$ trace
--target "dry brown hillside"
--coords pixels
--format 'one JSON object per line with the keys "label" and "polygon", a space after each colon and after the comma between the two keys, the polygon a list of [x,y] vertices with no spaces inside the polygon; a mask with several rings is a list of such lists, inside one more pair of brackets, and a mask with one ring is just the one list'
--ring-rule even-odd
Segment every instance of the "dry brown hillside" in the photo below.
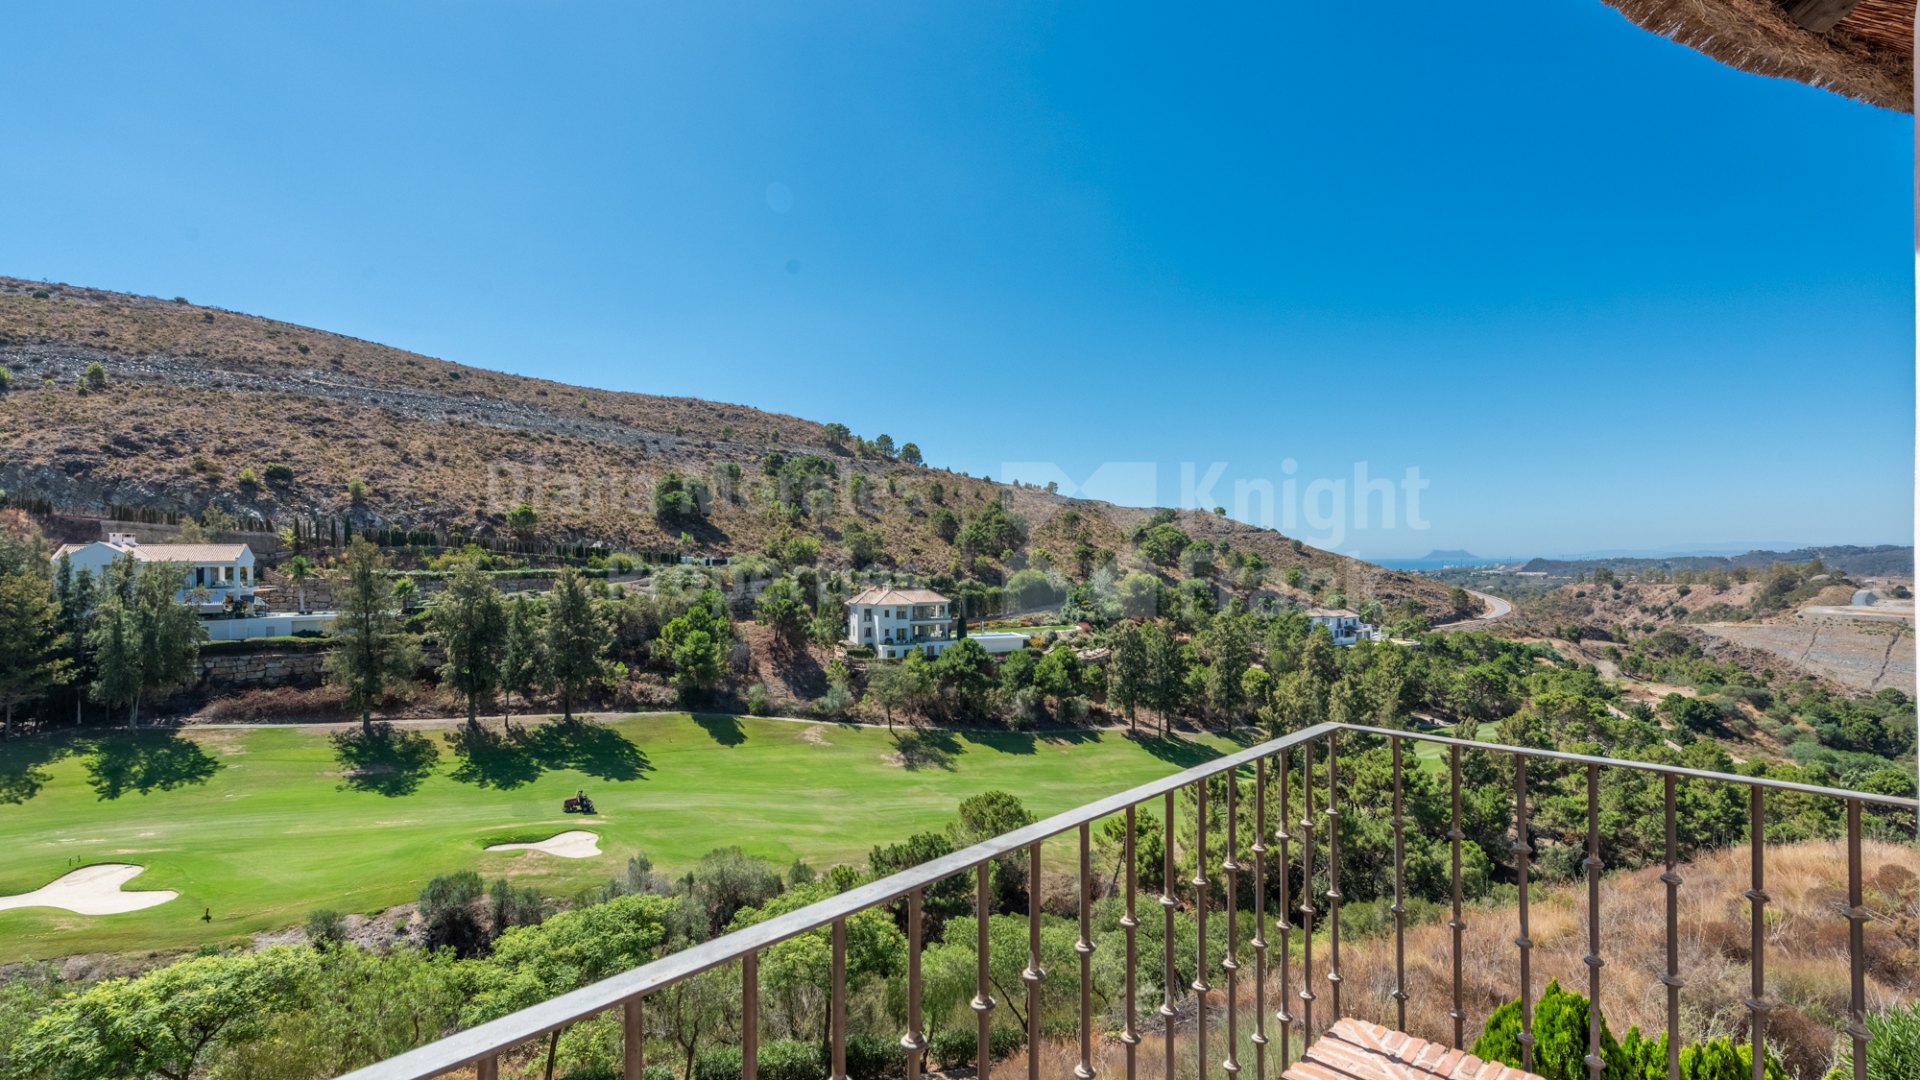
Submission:
{"label": "dry brown hillside", "polygon": [[[1075,548],[1114,549],[1130,564],[1128,533],[1151,512],[1078,500],[855,452],[832,442],[822,424],[733,404],[585,388],[479,369],[317,330],[177,301],[0,278],[0,361],[13,375],[11,392],[0,396],[0,488],[78,513],[100,513],[115,504],[194,513],[209,505],[273,520],[337,517],[359,523],[431,527],[473,536],[504,534],[506,511],[525,499],[537,507],[543,537],[667,548],[686,530],[700,549],[720,554],[760,549],[788,526],[819,536],[827,563],[846,565],[845,537],[855,525],[885,538],[878,564],[919,572],[996,576],[1010,568],[993,552],[975,564],[938,533],[942,508],[965,520],[1000,498],[1031,525],[1029,548],[1046,548],[1070,575]],[[1188,530],[1260,554],[1271,567],[1270,582],[1294,564],[1351,598],[1421,599],[1436,611],[1446,606],[1443,587],[1293,543],[1277,533],[1187,511]],[[767,452],[827,455],[840,472],[833,505],[790,522],[770,510],[775,488],[761,467]],[[720,494],[703,524],[662,523],[653,512],[654,485],[670,470],[714,481]],[[76,384],[94,362],[105,367],[107,387],[82,393]],[[290,480],[268,478],[270,462],[291,468]],[[740,466],[741,480],[727,492],[728,464]],[[360,501],[348,494],[356,478],[365,484]]]}

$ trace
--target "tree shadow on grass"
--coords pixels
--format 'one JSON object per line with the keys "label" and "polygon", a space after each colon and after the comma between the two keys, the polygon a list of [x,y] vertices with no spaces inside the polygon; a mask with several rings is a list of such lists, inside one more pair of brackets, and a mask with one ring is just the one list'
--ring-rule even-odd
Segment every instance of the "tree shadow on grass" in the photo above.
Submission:
{"label": "tree shadow on grass", "polygon": [[52,777],[46,766],[75,752],[73,741],[65,736],[42,736],[14,740],[0,745],[0,804],[20,804],[34,797]]}
{"label": "tree shadow on grass", "polygon": [[454,780],[483,787],[510,789],[526,785],[539,777],[544,768],[529,748],[530,738],[522,728],[504,734],[482,727],[463,725],[451,736],[453,751],[459,763],[451,775]]}
{"label": "tree shadow on grass", "polygon": [[960,750],[959,742],[950,731],[935,729],[901,731],[896,734],[894,740],[900,765],[908,771],[918,771],[931,768],[952,772],[955,768],[955,756]]}
{"label": "tree shadow on grass", "polygon": [[395,797],[414,793],[437,762],[440,753],[432,738],[419,732],[397,730],[387,723],[376,723],[367,732],[357,729],[335,733],[330,739],[343,773],[342,787]]}
{"label": "tree shadow on grass", "polygon": [[171,731],[145,731],[99,738],[94,744],[86,765],[90,783],[102,801],[116,799],[130,790],[144,795],[155,790],[170,790],[189,785],[206,783],[223,766],[198,744]]}
{"label": "tree shadow on grass", "polygon": [[520,737],[538,768],[576,770],[602,780],[623,781],[640,779],[654,768],[646,755],[636,744],[614,729],[578,717],[547,723]]}
{"label": "tree shadow on grass", "polygon": [[1126,735],[1129,739],[1154,756],[1184,769],[1211,761],[1222,756],[1222,752],[1206,745],[1184,739],[1141,732]]}
{"label": "tree shadow on grass", "polygon": [[1049,730],[1039,733],[1039,739],[1048,744],[1071,745],[1082,745],[1101,742],[1103,735],[1099,730],[1073,728],[1062,728]]}
{"label": "tree shadow on grass", "polygon": [[730,747],[740,745],[746,741],[746,735],[737,717],[725,714],[705,713],[695,713],[692,718],[720,745]]}
{"label": "tree shadow on grass", "polygon": [[1023,755],[1037,754],[1038,741],[1033,734],[1023,732],[967,729],[959,731],[959,736],[968,742],[985,746],[1003,753]]}

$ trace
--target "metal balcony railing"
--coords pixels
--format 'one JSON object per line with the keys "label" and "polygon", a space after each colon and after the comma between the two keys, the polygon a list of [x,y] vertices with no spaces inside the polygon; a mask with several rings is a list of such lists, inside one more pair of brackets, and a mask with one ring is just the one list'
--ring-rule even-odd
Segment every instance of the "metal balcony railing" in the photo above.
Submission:
{"label": "metal balcony railing", "polygon": [[[1586,780],[1587,993],[1590,1000],[1587,1067],[1594,1080],[1602,1075],[1601,1034],[1605,960],[1601,938],[1600,777],[1603,769],[1637,770],[1662,776],[1665,826],[1665,922],[1668,1074],[1680,1077],[1679,846],[1676,830],[1676,784],[1692,780],[1745,787],[1749,792],[1751,951],[1750,1029],[1755,1080],[1762,1080],[1767,1057],[1765,811],[1770,791],[1836,799],[1845,805],[1851,1003],[1845,1033],[1852,1041],[1854,1080],[1866,1080],[1865,966],[1862,846],[1862,806],[1920,810],[1913,799],[1664,765],[1462,740],[1436,734],[1321,723],[1016,830],[658,960],[348,1074],[346,1080],[425,1080],[470,1065],[481,1080],[495,1080],[504,1054],[616,1007],[623,1011],[624,1077],[641,1080],[644,1073],[644,1002],[648,995],[734,961],[741,964],[743,1080],[757,1080],[759,956],[771,946],[825,926],[831,932],[830,1042],[832,1080],[847,1078],[847,921],[853,914],[907,900],[907,1031],[900,1040],[904,1077],[918,1080],[927,1046],[921,996],[922,906],[928,888],[970,870],[976,875],[977,955],[977,1057],[981,1080],[991,1072],[988,902],[990,861],[1026,851],[1029,877],[1029,952],[1025,971],[1030,1079],[1038,1080],[1040,1023],[1040,883],[1042,842],[1077,832],[1079,957],[1078,1080],[1094,1080],[1095,1021],[1091,1003],[1092,904],[1089,867],[1092,825],[1119,814],[1124,820],[1124,1030],[1125,1076],[1133,1080],[1141,1038],[1138,1011],[1136,809],[1159,799],[1163,804],[1164,885],[1157,901],[1164,911],[1163,995],[1165,1078],[1175,1077],[1177,1043],[1190,1043],[1199,1078],[1208,1075],[1208,1013],[1207,904],[1216,869],[1231,898],[1241,873],[1252,875],[1252,1077],[1263,1080],[1288,1068],[1291,1046],[1310,1046],[1316,1032],[1342,1016],[1337,754],[1342,733],[1378,737],[1390,742],[1393,768],[1394,947],[1398,1027],[1406,1029],[1404,743],[1427,742],[1447,747],[1451,822],[1451,1009],[1453,1047],[1465,1046],[1467,1016],[1462,999],[1463,934],[1461,752],[1504,754],[1513,758],[1520,1018],[1524,1065],[1532,1067],[1529,895],[1528,762],[1544,760],[1583,768]],[[1175,910],[1182,904],[1175,876],[1175,798],[1187,787],[1194,789],[1196,875],[1190,881],[1196,936],[1194,1033],[1186,1039],[1175,1038]],[[1268,786],[1277,784],[1279,806],[1288,807],[1293,754],[1301,779],[1300,878],[1311,891],[1315,873],[1315,746],[1324,747],[1328,887],[1319,895],[1289,896],[1292,841],[1287,822],[1268,822]],[[1227,955],[1216,964],[1224,985],[1224,1060],[1213,1066],[1231,1077],[1239,1075],[1241,911],[1231,902],[1225,907]],[[1215,868],[1208,864],[1208,780],[1231,771],[1223,812],[1228,854]],[[1277,1040],[1269,1039],[1268,875],[1278,874],[1278,963]],[[1253,771],[1255,841],[1250,866],[1238,862],[1238,776]],[[1316,1023],[1315,922],[1323,899],[1327,1005]],[[1295,992],[1289,939],[1302,934],[1300,989]],[[1277,1041],[1277,1067],[1269,1072],[1269,1047]]]}

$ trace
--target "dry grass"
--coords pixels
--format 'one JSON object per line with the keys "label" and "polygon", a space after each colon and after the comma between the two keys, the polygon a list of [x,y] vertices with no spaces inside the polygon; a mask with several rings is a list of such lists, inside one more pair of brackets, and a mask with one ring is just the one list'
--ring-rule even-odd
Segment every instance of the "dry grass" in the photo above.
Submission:
{"label": "dry grass", "polygon": [[[463,366],[343,336],[191,304],[0,278],[0,360],[17,374],[13,392],[0,395],[0,488],[48,498],[63,509],[98,514],[111,502],[196,513],[209,504],[281,521],[307,516],[439,528],[471,535],[505,535],[505,512],[524,499],[536,505],[545,536],[657,550],[674,547],[683,526],[658,523],[650,508],[653,487],[668,470],[709,478],[723,464],[739,464],[744,478],[734,498],[718,498],[706,521],[686,528],[703,551],[758,551],[781,533],[761,459],[768,450],[831,455],[843,481],[832,513],[800,524],[822,540],[826,564],[848,565],[842,541],[852,525],[881,534],[886,563],[920,573],[994,574],[1015,568],[992,558],[971,566],[934,530],[932,488],[938,482],[946,506],[963,519],[1002,497],[1031,524],[1030,546],[1064,557],[1081,542],[1127,555],[1127,533],[1151,512],[1076,500],[936,469],[852,456],[827,445],[821,424],[727,403],[590,389]],[[1352,601],[1420,598],[1433,611],[1446,606],[1444,586],[1311,548],[1294,549],[1285,536],[1190,510],[1182,527],[1263,555],[1274,581],[1295,564],[1342,588]],[[97,357],[111,380],[105,392],[75,393],[74,378]],[[292,466],[291,483],[264,483],[269,461]],[[872,494],[857,506],[850,495],[853,474],[865,474]],[[347,495],[354,478],[371,488],[361,505]]]}
{"label": "dry grass", "polygon": [[[1816,1080],[1828,1070],[1850,999],[1844,845],[1815,843],[1767,849],[1766,995],[1775,1005],[1768,1040],[1796,1078]],[[1742,893],[1750,887],[1748,855],[1741,850],[1713,853],[1683,868],[1678,908],[1682,1040],[1748,1035],[1750,915]],[[1602,1010],[1616,1036],[1635,1025],[1655,1033],[1666,1029],[1666,994],[1657,977],[1665,970],[1665,890],[1654,867],[1605,878],[1601,893]],[[1911,847],[1869,842],[1865,845],[1867,998],[1870,1011],[1911,1001],[1920,990],[1920,854]],[[1491,1010],[1518,996],[1517,905],[1468,908],[1461,960],[1465,1039],[1470,1045]],[[1537,893],[1529,909],[1534,951],[1530,974],[1536,999],[1551,978],[1582,994],[1587,993],[1585,888]],[[1440,1043],[1451,1041],[1451,931],[1440,921],[1410,928],[1406,936],[1407,1032]],[[1342,943],[1340,1012],[1396,1028],[1394,942],[1390,936]],[[1315,935],[1315,1030],[1322,1030],[1336,1017],[1327,971],[1328,941]],[[1041,1075],[1071,1075],[1079,1054],[1073,1040],[1045,1040],[1041,1047]],[[1163,1080],[1164,1041],[1158,1033],[1143,1036],[1136,1075],[1144,1080]],[[1210,995],[1210,1072],[1217,1069],[1225,1048],[1223,988]],[[1122,1075],[1125,1048],[1109,1033],[1096,1042],[1096,1062],[1102,1075]],[[1239,1046],[1243,1072],[1253,1067],[1251,986],[1242,986]],[[1195,1077],[1190,1014],[1176,1030],[1176,1080]],[[1000,1075],[1024,1075],[1026,1058],[1023,1052],[993,1070]],[[1269,1068],[1279,1051],[1277,1025],[1269,1018]],[[1269,984],[1269,1011],[1278,1006],[1278,977]],[[1298,990],[1299,942],[1295,934],[1294,989]]]}

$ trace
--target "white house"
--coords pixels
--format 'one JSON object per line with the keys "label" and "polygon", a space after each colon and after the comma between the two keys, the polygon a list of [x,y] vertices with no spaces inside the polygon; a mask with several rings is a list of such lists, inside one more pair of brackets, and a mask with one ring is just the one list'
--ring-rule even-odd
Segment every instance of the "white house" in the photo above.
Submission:
{"label": "white house", "polygon": [[849,643],[871,647],[881,659],[897,659],[916,649],[935,657],[956,640],[956,625],[949,598],[930,590],[871,587],[847,601]]}
{"label": "white house", "polygon": [[202,614],[219,614],[230,610],[229,599],[247,612],[262,604],[254,595],[257,582],[254,554],[246,544],[143,544],[130,534],[112,533],[107,540],[61,546],[52,557],[56,566],[62,557],[69,559],[74,571],[88,570],[96,581],[102,580],[115,559],[130,557],[140,564],[165,564],[185,569],[185,587],[175,594],[179,603],[192,605]]}
{"label": "white house", "polygon": [[1328,629],[1336,645],[1351,646],[1363,639],[1377,638],[1378,630],[1364,622],[1359,614],[1347,609],[1309,608],[1307,614],[1313,626],[1323,626]]}
{"label": "white house", "polygon": [[[872,647],[880,659],[900,659],[915,651],[934,658],[961,640],[950,599],[931,590],[872,587],[848,600],[848,643]],[[1028,638],[1018,632],[970,634],[966,637],[991,655],[1024,650]]]}

